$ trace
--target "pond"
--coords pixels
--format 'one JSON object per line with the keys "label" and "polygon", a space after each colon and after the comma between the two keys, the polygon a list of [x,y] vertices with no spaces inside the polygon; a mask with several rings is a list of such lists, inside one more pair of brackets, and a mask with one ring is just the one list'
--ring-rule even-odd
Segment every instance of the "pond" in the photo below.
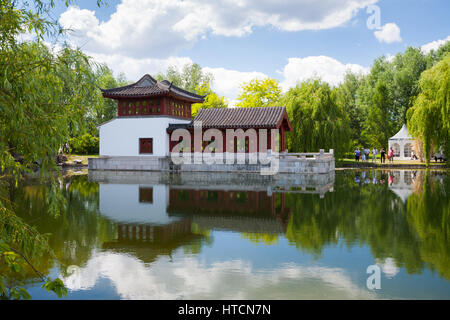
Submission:
{"label": "pond", "polygon": [[[47,186],[30,181],[18,187],[12,194],[20,216],[43,233],[51,233],[50,244],[58,259],[43,258],[39,265],[41,271],[53,277],[61,277],[68,289],[67,299],[450,299],[450,175],[448,171],[422,171],[340,170],[328,175],[292,175],[275,178],[256,175],[172,174],[132,172],[95,172],[67,177],[60,184],[68,202],[68,209],[56,219],[47,213],[46,200]],[[34,299],[58,299],[55,295],[41,289],[42,281],[30,277],[25,285]]]}

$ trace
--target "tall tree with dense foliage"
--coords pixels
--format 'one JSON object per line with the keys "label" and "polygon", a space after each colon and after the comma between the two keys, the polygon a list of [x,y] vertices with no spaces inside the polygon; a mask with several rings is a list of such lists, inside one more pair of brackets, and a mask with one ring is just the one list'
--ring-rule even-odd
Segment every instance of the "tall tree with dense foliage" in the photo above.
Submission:
{"label": "tall tree with dense foliage", "polygon": [[[33,267],[33,262],[45,253],[51,253],[46,236],[41,235],[16,215],[11,200],[12,191],[24,175],[30,173],[37,163],[40,167],[40,177],[50,179],[52,183],[47,199],[50,214],[57,215],[65,209],[65,201],[59,189],[57,180],[51,172],[56,169],[55,156],[61,146],[68,140],[71,131],[82,130],[86,111],[85,99],[93,95],[96,88],[94,84],[88,59],[78,50],[66,48],[60,54],[55,54],[39,41],[32,43],[23,43],[18,41],[19,35],[26,32],[34,32],[38,39],[61,31],[56,21],[51,19],[54,1],[23,1],[1,0],[0,5],[0,166],[0,265],[18,277],[28,268],[32,269],[41,280],[45,281],[44,288],[55,292],[60,296],[66,292],[62,281],[58,279],[54,280],[46,277]],[[17,299],[30,297],[27,291],[13,283],[7,282],[2,273],[0,277],[0,297]],[[65,1],[67,6],[73,1]],[[68,83],[74,85],[69,88]]]}
{"label": "tall tree with dense foliage", "polygon": [[406,123],[406,112],[412,105],[419,92],[418,83],[421,74],[427,67],[427,57],[422,52],[420,48],[408,47],[404,53],[400,53],[396,55],[392,63],[394,68],[393,77],[393,102],[394,106],[393,111],[393,118],[396,123],[395,127],[399,127]]}
{"label": "tall tree with dense foliage", "polygon": [[[117,101],[110,99],[104,99],[99,89],[96,95],[98,106],[95,110],[92,115],[93,116],[92,123],[96,126],[111,119],[115,117],[117,113]],[[115,77],[112,71],[108,66],[104,65],[99,65],[94,72],[95,72],[96,83],[99,88],[105,89],[109,89],[127,85],[128,83],[123,73],[119,74],[118,77]]]}
{"label": "tall tree with dense foliage", "polygon": [[160,73],[155,77],[159,81],[166,80],[170,81],[174,85],[184,89],[188,91],[197,93],[198,89],[206,86],[212,83],[213,79],[212,74],[203,71],[200,65],[193,63],[188,63],[180,70],[175,66],[169,66],[166,73]]}
{"label": "tall tree with dense foliage", "polygon": [[349,119],[349,124],[350,128],[352,149],[357,146],[361,145],[361,134],[363,127],[364,113],[357,102],[357,93],[358,89],[361,84],[362,80],[362,76],[349,72],[345,75],[343,83],[337,88],[337,103],[343,107],[344,112],[348,115]]}
{"label": "tall tree with dense foliage", "polygon": [[[377,86],[380,82],[384,83],[387,89],[389,95],[392,95],[393,89],[394,67],[384,56],[375,60],[369,73],[365,76],[357,90],[357,104],[360,111],[362,120],[361,125],[360,137],[359,141],[362,146],[366,146],[368,144],[373,142],[373,136],[378,133],[367,128],[371,123],[368,122],[369,112],[373,106],[373,99]],[[393,122],[393,118],[388,121]],[[368,133],[371,137],[367,136]]]}
{"label": "tall tree with dense foliage", "polygon": [[309,80],[298,85],[287,92],[282,99],[282,105],[286,106],[293,130],[288,136],[288,147],[291,152],[306,152],[319,151],[319,149],[334,149],[337,157],[341,158],[348,149],[350,142],[350,131],[349,120],[343,108],[337,102],[336,91],[331,89],[328,84],[319,80]]}
{"label": "tall tree with dense foliage", "polygon": [[238,100],[237,107],[265,107],[274,106],[279,103],[279,99],[281,98],[281,88],[277,80],[272,78],[266,78],[262,80],[254,79],[241,85],[241,91],[237,99]]}
{"label": "tall tree with dense foliage", "polygon": [[383,146],[387,150],[388,139],[393,135],[393,130],[391,120],[391,114],[392,101],[388,87],[385,82],[380,80],[376,86],[372,98],[372,104],[369,110],[363,133],[367,138],[367,141],[370,145],[370,147],[375,147],[380,150]]}
{"label": "tall tree with dense foliage", "polygon": [[228,108],[228,101],[223,95],[222,97],[218,95],[212,91],[209,84],[207,84],[197,89],[197,94],[202,95],[206,95],[205,99],[203,103],[198,103],[192,104],[191,109],[191,113],[193,118],[195,117],[200,109],[219,108]]}
{"label": "tall tree with dense foliage", "polygon": [[450,56],[448,53],[444,58],[430,69],[423,72],[419,82],[420,93],[414,103],[414,105],[408,112],[408,128],[411,134],[421,140],[423,144],[426,162],[429,164],[432,148],[438,149],[442,147],[447,159],[450,153]]}
{"label": "tall tree with dense foliage", "polygon": [[431,68],[433,65],[444,59],[445,56],[449,53],[450,53],[450,41],[448,41],[442,45],[438,48],[430,51],[427,56],[427,69]]}
{"label": "tall tree with dense foliage", "polygon": [[226,98],[215,93],[211,88],[214,79],[212,73],[204,72],[198,64],[194,63],[192,64],[186,64],[181,71],[176,66],[169,66],[166,73],[159,73],[156,77],[157,81],[167,80],[177,86],[190,92],[193,92],[199,95],[205,96],[205,101],[202,103],[193,104],[191,109],[192,117],[195,117],[199,110],[203,108],[223,108],[228,107],[228,102]]}

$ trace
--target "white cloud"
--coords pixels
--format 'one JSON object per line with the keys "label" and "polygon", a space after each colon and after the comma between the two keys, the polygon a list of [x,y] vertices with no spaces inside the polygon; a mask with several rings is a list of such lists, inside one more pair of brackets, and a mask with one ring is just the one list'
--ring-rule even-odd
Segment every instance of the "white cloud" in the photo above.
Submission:
{"label": "white cloud", "polygon": [[436,50],[441,46],[445,44],[446,42],[450,41],[450,36],[446,36],[448,37],[442,40],[437,40],[426,44],[421,47],[422,53],[423,51],[426,55],[427,54],[432,50]]}
{"label": "white cloud", "polygon": [[68,9],[61,15],[59,20],[62,26],[73,30],[69,34],[69,40],[89,51],[99,53],[108,53],[112,51],[116,54],[122,54],[138,58],[147,57],[162,58],[174,55],[178,49],[191,45],[200,38],[205,38],[208,34],[228,36],[241,36],[251,33],[254,27],[271,26],[286,31],[314,30],[335,28],[348,22],[362,9],[379,0],[330,0],[322,1],[300,0],[287,0],[281,3],[277,0],[229,0],[225,1],[215,0],[208,1],[194,0],[168,0],[164,1],[150,0],[123,0],[107,21],[101,22],[95,17],[94,11],[72,7]]}
{"label": "white cloud", "polygon": [[395,59],[396,56],[388,53],[387,55],[386,53],[386,59],[387,61],[392,63]]}
{"label": "white cloud", "polygon": [[[68,35],[69,42],[80,47],[97,61],[107,63],[116,73],[123,72],[129,80],[136,81],[145,73],[155,74],[166,70],[169,65],[182,66],[187,63],[193,63],[189,57],[177,57],[177,50],[193,45],[197,41],[212,35],[231,36],[240,37],[251,33],[255,27],[269,26],[286,31],[315,30],[335,28],[351,21],[357,12],[379,0],[328,0],[322,1],[300,0],[286,0],[281,3],[277,0],[213,0],[209,1],[193,0],[168,0],[164,1],[150,0],[122,0],[112,15],[105,21],[98,21],[94,11],[71,7],[62,14],[59,20],[62,26],[71,30]],[[319,76],[332,85],[338,84],[342,79],[347,69],[356,72],[366,72],[365,68],[357,65],[345,64],[328,57],[290,58],[288,64],[284,67],[282,85],[284,89],[310,77]],[[213,74],[214,78],[213,89],[219,94],[227,97],[233,106],[239,92],[239,86],[253,79],[262,79],[268,76],[260,72],[244,72],[221,68],[211,68],[205,67],[204,70]]]}
{"label": "white cloud", "polygon": [[105,278],[111,281],[121,299],[164,299],[168,300],[181,299],[255,299],[316,299],[321,296],[330,299],[367,299],[376,298],[376,295],[352,280],[345,270],[339,268],[302,266],[292,263],[281,264],[274,268],[266,268],[256,269],[248,262],[240,260],[233,260],[213,263],[208,265],[192,257],[182,257],[172,256],[173,260],[162,256],[150,264],[146,264],[130,255],[107,252],[102,253],[94,253],[86,265],[67,277],[63,278],[64,284],[71,290],[88,290],[94,287],[100,278]]}
{"label": "white cloud", "polygon": [[387,23],[378,30],[374,32],[374,34],[378,41],[388,43],[388,44],[396,42],[401,42],[402,40],[400,33],[400,28],[394,23]]}
{"label": "white cloud", "polygon": [[[356,64],[344,64],[335,59],[325,56],[311,56],[303,58],[289,58],[288,62],[281,73],[282,76],[281,87],[285,91],[294,86],[299,82],[312,78],[319,77],[333,86],[338,85],[344,78],[346,72],[349,71],[356,73],[368,73],[370,69]],[[165,59],[149,58],[133,58],[117,54],[108,55],[92,53],[88,52],[87,54],[94,58],[95,61],[105,63],[117,74],[121,72],[131,81],[136,81],[146,73],[154,75],[160,72],[165,72],[168,66],[174,66],[180,69],[186,64],[194,62],[188,57],[170,57]],[[245,82],[255,79],[264,79],[269,76],[258,71],[246,72],[222,68],[203,67],[203,71],[213,74],[214,79],[212,89],[217,93],[227,98],[231,107],[236,104],[241,85]]]}
{"label": "white cloud", "polygon": [[15,37],[17,41],[21,43],[23,42],[34,41],[36,38],[36,34],[32,32],[23,32],[25,33],[20,33]]}
{"label": "white cloud", "polygon": [[214,77],[213,88],[218,94],[226,96],[229,100],[230,106],[234,106],[237,97],[239,93],[240,87],[244,82],[248,82],[253,79],[263,79],[268,77],[264,73],[258,72],[241,72],[239,71],[221,68],[214,68],[204,67],[203,71],[211,73]]}
{"label": "white cloud", "polygon": [[288,89],[288,88],[293,87],[299,82],[312,78],[320,77],[323,80],[333,86],[338,85],[344,78],[346,72],[350,71],[354,73],[367,73],[369,69],[356,64],[344,64],[333,58],[325,56],[310,56],[303,58],[289,58],[282,72],[284,79],[281,84],[284,91]]}
{"label": "white cloud", "polygon": [[169,66],[174,66],[180,69],[185,65],[194,61],[187,57],[177,57],[173,56],[161,59],[157,58],[134,58],[119,54],[106,54],[87,52],[86,54],[92,57],[97,62],[102,63],[106,63],[116,74],[120,73],[124,73],[127,79],[131,81],[137,81],[145,74],[149,74],[153,76],[161,72],[165,72]]}
{"label": "white cloud", "polygon": [[[169,66],[173,66],[181,70],[184,65],[194,62],[188,57],[169,57],[164,59],[152,58],[134,58],[125,56],[118,54],[102,54],[87,52],[97,63],[106,63],[116,74],[120,73],[124,73],[127,79],[131,81],[138,81],[143,75],[147,73],[154,76],[161,72],[165,72]],[[263,79],[267,77],[264,73],[258,72],[243,72],[231,69],[203,67],[203,71],[213,74],[214,79],[212,89],[217,93],[228,98],[230,107],[234,105],[242,84],[253,79]]]}

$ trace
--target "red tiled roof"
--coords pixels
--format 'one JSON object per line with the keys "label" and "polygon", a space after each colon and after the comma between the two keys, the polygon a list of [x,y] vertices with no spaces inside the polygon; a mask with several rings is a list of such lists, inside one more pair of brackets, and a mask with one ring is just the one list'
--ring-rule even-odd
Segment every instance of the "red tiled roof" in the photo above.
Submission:
{"label": "red tiled roof", "polygon": [[174,85],[170,82],[166,80],[160,82],[146,73],[140,80],[133,84],[121,87],[109,89],[101,89],[102,93],[105,98],[127,98],[144,97],[166,95],[170,95],[193,102],[198,103],[204,101],[204,97],[184,90]]}
{"label": "red tiled roof", "polygon": [[[278,128],[284,119],[286,119],[289,131],[292,129],[287,115],[285,107],[260,107],[258,108],[222,108],[200,109],[194,120],[189,124],[182,126],[186,128],[192,128],[194,121],[202,121],[202,128],[216,128],[220,129],[233,128]],[[169,131],[181,127],[178,125],[169,125]]]}

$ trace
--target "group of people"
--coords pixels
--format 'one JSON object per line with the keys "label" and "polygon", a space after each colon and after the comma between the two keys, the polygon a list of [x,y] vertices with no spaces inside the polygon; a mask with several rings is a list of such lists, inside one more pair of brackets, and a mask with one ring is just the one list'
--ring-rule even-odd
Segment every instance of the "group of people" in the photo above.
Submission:
{"label": "group of people", "polygon": [[358,147],[354,152],[355,157],[355,161],[359,162],[360,161],[365,162],[369,161],[371,155],[372,161],[372,162],[376,163],[378,153],[380,153],[381,163],[385,163],[386,159],[386,154],[389,161],[389,162],[393,162],[394,158],[394,151],[392,146],[387,154],[384,148],[379,149],[378,151],[375,147],[371,150],[368,148],[363,148],[361,151]]}

